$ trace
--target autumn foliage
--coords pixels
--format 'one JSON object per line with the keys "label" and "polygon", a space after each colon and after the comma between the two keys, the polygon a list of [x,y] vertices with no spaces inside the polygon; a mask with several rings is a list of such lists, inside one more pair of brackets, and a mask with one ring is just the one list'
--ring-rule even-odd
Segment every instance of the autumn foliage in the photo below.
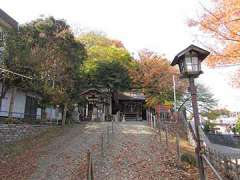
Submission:
{"label": "autumn foliage", "polygon": [[[147,98],[147,105],[150,106],[154,106],[159,103],[164,103],[171,102],[173,99],[173,75],[177,75],[177,71],[175,68],[171,67],[169,62],[164,56],[160,55],[157,54],[151,51],[145,49],[139,52],[139,58],[138,58],[136,66],[134,68],[130,69],[130,74],[132,78],[132,82],[134,87],[142,88],[143,91]],[[179,93],[183,90],[185,86],[181,83],[177,84],[179,85],[177,89]]]}
{"label": "autumn foliage", "polygon": [[203,12],[201,16],[197,19],[190,19],[187,24],[191,27],[198,27],[201,31],[205,33],[204,36],[209,35],[207,39],[201,38],[201,42],[211,50],[211,54],[208,59],[208,65],[213,66],[220,64],[234,64],[240,62],[240,4],[240,0],[210,0],[209,7],[202,6],[203,8]]}

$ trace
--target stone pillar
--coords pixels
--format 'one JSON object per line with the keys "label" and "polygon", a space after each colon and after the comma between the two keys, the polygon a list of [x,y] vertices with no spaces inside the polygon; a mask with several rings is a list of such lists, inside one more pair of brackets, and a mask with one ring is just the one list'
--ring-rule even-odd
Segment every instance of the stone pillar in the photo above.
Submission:
{"label": "stone pillar", "polygon": [[126,122],[125,118],[125,114],[123,114],[123,117],[122,122]]}

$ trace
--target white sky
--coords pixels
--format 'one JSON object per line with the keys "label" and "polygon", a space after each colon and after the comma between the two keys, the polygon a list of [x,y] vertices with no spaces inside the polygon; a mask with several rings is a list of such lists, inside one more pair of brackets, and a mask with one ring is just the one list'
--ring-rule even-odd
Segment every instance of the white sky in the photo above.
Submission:
{"label": "white sky", "polygon": [[[194,42],[193,32],[186,24],[186,19],[197,15],[199,11],[199,1],[206,4],[206,0],[117,0],[70,0],[66,1],[56,0],[43,0],[39,1],[29,0],[0,0],[1,8],[14,18],[21,24],[32,20],[42,15],[46,16],[51,15],[57,18],[65,19],[68,23],[72,25],[74,30],[97,30],[102,31],[112,38],[121,40],[124,44],[131,52],[136,53],[139,49],[147,48],[166,55],[171,60],[176,54],[187,46]],[[229,68],[225,69],[205,70],[205,74],[200,77],[200,81],[207,85],[214,93],[219,100],[221,106],[225,106],[231,109],[240,111],[240,96],[238,90],[234,89],[226,82],[229,72]]]}

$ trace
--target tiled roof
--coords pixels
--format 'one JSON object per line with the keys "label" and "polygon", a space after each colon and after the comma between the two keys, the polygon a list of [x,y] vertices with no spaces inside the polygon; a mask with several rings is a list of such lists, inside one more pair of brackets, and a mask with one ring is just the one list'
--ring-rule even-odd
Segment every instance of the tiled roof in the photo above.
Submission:
{"label": "tiled roof", "polygon": [[83,96],[90,93],[90,94],[94,92],[94,93],[101,94],[107,96],[111,96],[109,94],[105,92],[100,90],[101,89],[92,88],[90,88],[86,90],[81,93],[80,92],[80,96]]}
{"label": "tiled roof", "polygon": [[4,21],[6,23],[11,27],[15,28],[16,30],[18,27],[18,22],[14,19],[1,9],[0,10],[0,20]]}
{"label": "tiled roof", "polygon": [[118,99],[121,100],[145,100],[146,99],[143,93],[128,92],[121,92],[123,93],[119,93],[119,95]]}

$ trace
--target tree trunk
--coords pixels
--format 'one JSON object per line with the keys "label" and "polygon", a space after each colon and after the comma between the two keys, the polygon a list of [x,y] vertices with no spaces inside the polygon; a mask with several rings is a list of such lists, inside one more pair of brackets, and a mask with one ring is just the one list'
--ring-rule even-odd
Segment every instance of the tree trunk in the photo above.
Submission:
{"label": "tree trunk", "polygon": [[43,106],[41,108],[41,122],[42,120],[46,121],[46,108],[47,107]]}
{"label": "tree trunk", "polygon": [[16,94],[16,89],[18,88],[14,87],[11,89],[11,95],[9,109],[9,113],[8,117],[11,118],[13,117],[13,114],[14,102]]}
{"label": "tree trunk", "polygon": [[62,124],[62,126],[65,126],[66,119],[67,107],[65,104],[64,106],[63,109],[64,107],[63,111]]}

